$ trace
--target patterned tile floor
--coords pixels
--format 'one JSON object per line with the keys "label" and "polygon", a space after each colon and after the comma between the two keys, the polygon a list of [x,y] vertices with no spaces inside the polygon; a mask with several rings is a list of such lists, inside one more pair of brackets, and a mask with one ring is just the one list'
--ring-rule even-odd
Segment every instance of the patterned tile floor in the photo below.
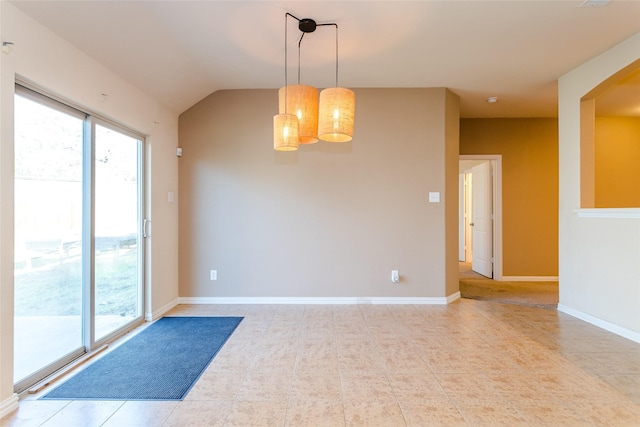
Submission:
{"label": "patterned tile floor", "polygon": [[0,420],[0,426],[108,426],[112,427],[143,426],[432,426],[640,426],[640,345],[553,310],[464,299],[447,306],[333,305],[279,306],[270,305],[178,306],[168,315],[246,316],[240,325],[183,402],[99,401],[38,401],[36,396],[21,401],[19,410]]}

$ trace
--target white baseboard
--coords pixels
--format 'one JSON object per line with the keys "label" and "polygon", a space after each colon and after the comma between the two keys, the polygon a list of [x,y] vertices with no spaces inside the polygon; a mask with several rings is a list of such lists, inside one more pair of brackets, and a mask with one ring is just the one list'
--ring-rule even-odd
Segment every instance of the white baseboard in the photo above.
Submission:
{"label": "white baseboard", "polygon": [[558,276],[503,276],[501,280],[504,281],[521,281],[542,282],[557,281],[559,280]]}
{"label": "white baseboard", "polygon": [[18,403],[19,399],[17,394],[14,393],[8,398],[4,401],[0,403],[0,418],[5,416],[18,409]]}
{"label": "white baseboard", "polygon": [[460,298],[459,292],[448,297],[182,297],[178,298],[178,304],[298,304],[302,305],[325,304],[329,305],[350,304],[402,304],[413,305],[417,304],[424,305],[445,305]]}
{"label": "white baseboard", "polygon": [[577,318],[620,336],[631,340],[640,344],[640,333],[628,329],[593,316],[571,308],[561,304],[558,304],[557,309],[559,311]]}
{"label": "white baseboard", "polygon": [[166,304],[162,307],[155,311],[150,313],[149,312],[145,313],[145,319],[148,323],[149,322],[153,321],[161,317],[167,312],[172,309],[179,304],[179,299],[176,299]]}
{"label": "white baseboard", "polygon": [[583,209],[575,209],[574,212],[578,217],[587,218],[609,218],[640,219],[640,208],[587,208]]}
{"label": "white baseboard", "polygon": [[446,298],[446,303],[449,304],[461,298],[461,295],[459,291],[452,294],[447,297]]}

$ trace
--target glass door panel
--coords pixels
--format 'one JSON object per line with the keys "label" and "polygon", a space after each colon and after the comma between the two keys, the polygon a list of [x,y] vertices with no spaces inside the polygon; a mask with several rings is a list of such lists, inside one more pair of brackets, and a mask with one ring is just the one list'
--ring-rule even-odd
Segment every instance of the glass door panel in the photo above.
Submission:
{"label": "glass door panel", "polygon": [[14,306],[14,382],[18,382],[72,353],[83,352],[82,307],[83,290],[82,277],[82,223],[83,115],[75,115],[16,94],[15,99],[15,173]]}
{"label": "glass door panel", "polygon": [[16,84],[14,140],[15,159],[14,192],[15,223],[14,228],[14,390],[19,393],[88,351],[126,331],[142,320],[143,242],[141,238],[143,137],[88,115],[74,108]]}
{"label": "glass door panel", "polygon": [[140,207],[139,198],[139,160],[140,140],[97,123],[95,129],[95,264],[94,275],[96,292],[95,297],[95,340],[97,341],[140,317],[141,313],[141,258],[139,228]]}

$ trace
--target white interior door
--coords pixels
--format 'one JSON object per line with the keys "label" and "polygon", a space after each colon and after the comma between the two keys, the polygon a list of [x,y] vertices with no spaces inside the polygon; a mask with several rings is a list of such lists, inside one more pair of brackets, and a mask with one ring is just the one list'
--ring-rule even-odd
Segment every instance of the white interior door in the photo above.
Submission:
{"label": "white interior door", "polygon": [[473,208],[472,201],[472,173],[466,172],[464,175],[465,186],[464,191],[465,213],[464,211],[464,225],[465,239],[464,243],[465,247],[465,262],[471,262],[473,258],[472,249],[472,212]]}
{"label": "white interior door", "polygon": [[473,183],[472,190],[472,224],[473,228],[472,237],[472,270],[491,279],[493,275],[493,265],[492,261],[493,247],[492,208],[493,204],[492,199],[492,187],[491,166],[491,162],[485,162],[472,168]]}

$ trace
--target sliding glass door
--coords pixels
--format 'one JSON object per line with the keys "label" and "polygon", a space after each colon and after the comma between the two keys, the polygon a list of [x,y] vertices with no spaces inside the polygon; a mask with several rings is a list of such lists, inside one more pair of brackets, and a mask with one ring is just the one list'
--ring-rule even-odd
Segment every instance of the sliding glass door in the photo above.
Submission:
{"label": "sliding glass door", "polygon": [[16,85],[15,108],[15,167],[14,370],[14,383],[19,391],[142,320],[143,242],[141,238],[143,138],[126,130],[22,87]]}
{"label": "sliding glass door", "polygon": [[85,115],[61,105],[39,102],[23,96],[15,96],[15,162],[14,291],[14,380],[21,380],[60,360],[76,357],[84,351],[82,310],[83,305],[82,258],[82,216],[83,134]]}
{"label": "sliding glass door", "polygon": [[140,227],[138,163],[140,143],[139,139],[100,124],[95,124],[95,262],[94,277],[96,294],[95,303],[95,340],[100,339],[141,316],[140,277],[141,251],[138,231]]}

